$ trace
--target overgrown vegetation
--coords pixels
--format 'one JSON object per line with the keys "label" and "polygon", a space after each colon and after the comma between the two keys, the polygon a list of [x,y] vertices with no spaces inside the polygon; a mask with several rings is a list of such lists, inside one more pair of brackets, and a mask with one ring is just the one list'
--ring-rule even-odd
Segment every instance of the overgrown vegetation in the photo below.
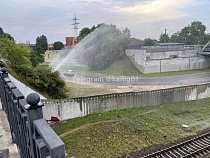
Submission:
{"label": "overgrown vegetation", "polygon": [[[67,91],[65,83],[63,79],[61,77],[60,79],[59,73],[58,71],[52,72],[52,70],[49,66],[43,65],[39,65],[41,66],[35,66],[37,67],[28,70],[27,81],[30,85],[41,92],[44,92],[45,96],[46,96],[49,98],[59,99],[63,98],[67,98],[67,94],[66,93]],[[33,75],[30,75],[31,74]]]}
{"label": "overgrown vegetation", "polygon": [[[85,51],[83,57],[79,57],[83,59],[81,62],[86,64],[91,70],[103,70],[105,69],[116,60],[121,59],[129,42],[130,38],[130,30],[126,28],[126,29],[122,30],[118,29],[115,25],[111,25],[101,24],[96,28],[88,30],[89,29],[85,28],[80,32],[79,39],[81,38],[85,40],[81,40],[78,44],[82,43],[84,45]],[[88,39],[84,39],[85,36]]]}
{"label": "overgrown vegetation", "polygon": [[[49,66],[45,65],[39,65],[44,61],[44,57],[43,55],[44,51],[46,48],[46,44],[39,44],[39,42],[38,42],[33,50],[28,49],[25,45],[17,44],[12,40],[8,38],[2,37],[0,39],[0,54],[3,59],[6,63],[7,67],[12,68],[8,70],[15,72],[12,74],[15,75],[19,77],[23,82],[36,90],[46,96],[46,97],[59,99],[60,98],[65,98],[67,97],[66,92],[65,82],[61,79],[58,72],[53,72],[51,68]],[[47,42],[46,41],[46,36],[43,41]],[[40,36],[42,37],[36,39],[39,39],[44,36]],[[41,47],[43,46],[44,48]]]}
{"label": "overgrown vegetation", "polygon": [[[209,121],[210,99],[205,99],[194,101],[190,101],[167,105],[129,109],[118,111],[113,111],[90,115],[80,118],[71,119],[65,122],[54,125],[53,128],[65,143],[68,156],[69,157],[73,156],[82,158],[89,157],[113,157],[111,158],[121,157],[135,151],[139,151],[147,147],[159,144],[165,144],[190,135],[195,135],[199,132],[209,127]],[[190,128],[187,130],[182,129],[182,124],[187,124]]]}

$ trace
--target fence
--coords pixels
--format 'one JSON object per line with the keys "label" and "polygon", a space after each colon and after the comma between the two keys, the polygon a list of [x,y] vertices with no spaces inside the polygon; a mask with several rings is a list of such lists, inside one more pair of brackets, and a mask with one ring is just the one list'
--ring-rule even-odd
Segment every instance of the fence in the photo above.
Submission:
{"label": "fence", "polygon": [[155,105],[159,105],[175,103],[185,101],[201,99],[210,97],[210,83],[205,84],[195,85],[186,86],[155,90],[147,91],[134,92],[120,93],[111,94],[85,97],[71,99],[51,100],[43,100],[45,105],[43,110],[44,112],[44,118],[49,119],[53,116],[57,117],[61,120],[64,120],[76,117],[82,117],[89,114],[97,113],[101,113],[106,111],[115,110],[119,110],[129,108],[135,108],[148,106]]}
{"label": "fence", "polygon": [[42,109],[43,104],[40,101],[40,97],[38,94],[34,93],[29,94],[25,100],[24,96],[9,78],[8,76],[7,69],[3,67],[0,72],[0,86],[1,90],[0,91],[2,106],[7,115],[7,118],[10,126],[12,138],[12,142],[16,144],[21,158],[65,158],[65,149],[64,144],[43,118],[43,114]]}

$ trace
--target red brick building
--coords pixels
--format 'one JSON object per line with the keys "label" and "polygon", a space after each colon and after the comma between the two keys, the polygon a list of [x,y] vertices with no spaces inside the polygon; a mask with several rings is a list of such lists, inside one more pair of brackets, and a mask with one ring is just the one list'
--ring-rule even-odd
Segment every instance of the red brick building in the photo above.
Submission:
{"label": "red brick building", "polygon": [[73,47],[71,46],[73,46],[75,41],[75,37],[66,37],[66,49],[69,49]]}

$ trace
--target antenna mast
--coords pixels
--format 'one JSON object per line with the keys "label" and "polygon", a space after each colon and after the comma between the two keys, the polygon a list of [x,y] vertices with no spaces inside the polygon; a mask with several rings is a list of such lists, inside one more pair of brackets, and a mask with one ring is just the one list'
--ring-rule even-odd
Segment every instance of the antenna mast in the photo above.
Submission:
{"label": "antenna mast", "polygon": [[75,42],[77,38],[77,34],[79,27],[78,29],[78,25],[81,23],[78,23],[78,19],[79,20],[76,16],[76,14],[74,11],[74,16],[72,20],[73,22],[74,23],[70,24],[74,26],[73,30],[74,29],[75,40]]}

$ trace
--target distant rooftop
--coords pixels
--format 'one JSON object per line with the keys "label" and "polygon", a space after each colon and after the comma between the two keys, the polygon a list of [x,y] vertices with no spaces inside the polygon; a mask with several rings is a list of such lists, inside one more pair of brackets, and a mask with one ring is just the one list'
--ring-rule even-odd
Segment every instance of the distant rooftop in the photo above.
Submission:
{"label": "distant rooftop", "polygon": [[136,45],[144,45],[144,41],[140,40],[142,41],[138,40],[140,41],[135,40],[137,41],[130,41],[129,45],[133,45],[131,46]]}
{"label": "distant rooftop", "polygon": [[184,43],[160,43],[156,42],[156,44],[162,46],[175,45],[184,45]]}

